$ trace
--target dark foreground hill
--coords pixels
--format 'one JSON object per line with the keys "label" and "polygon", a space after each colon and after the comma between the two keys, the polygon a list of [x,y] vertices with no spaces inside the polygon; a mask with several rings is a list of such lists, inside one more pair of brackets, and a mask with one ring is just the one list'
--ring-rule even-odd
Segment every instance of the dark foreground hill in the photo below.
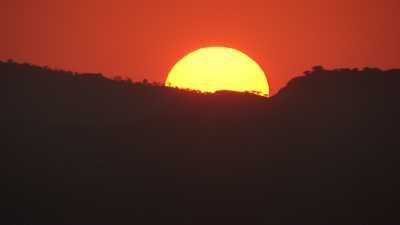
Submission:
{"label": "dark foreground hill", "polygon": [[329,71],[318,67],[304,76],[293,79],[276,95],[268,99],[252,95],[225,92],[209,95],[167,88],[151,84],[107,79],[97,74],[77,74],[10,62],[0,64],[1,116],[0,169],[0,224],[63,225],[177,224],[246,224],[399,224],[399,155],[400,70],[381,71],[377,69],[351,70],[346,69]]}

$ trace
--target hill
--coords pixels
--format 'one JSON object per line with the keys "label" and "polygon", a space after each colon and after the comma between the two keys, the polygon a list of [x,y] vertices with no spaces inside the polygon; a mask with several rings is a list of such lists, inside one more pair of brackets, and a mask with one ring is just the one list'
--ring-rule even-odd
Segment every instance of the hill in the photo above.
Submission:
{"label": "hill", "polygon": [[397,208],[399,202],[398,165],[400,145],[398,141],[399,125],[400,70],[385,71],[369,68],[328,70],[318,67],[291,81],[277,95],[267,98],[247,94],[224,92],[205,94],[169,88],[144,82],[136,83],[126,80],[110,80],[99,74],[81,74],[10,62],[0,62],[1,115],[0,171],[1,185],[1,224],[65,225],[136,224],[363,224],[399,224]]}

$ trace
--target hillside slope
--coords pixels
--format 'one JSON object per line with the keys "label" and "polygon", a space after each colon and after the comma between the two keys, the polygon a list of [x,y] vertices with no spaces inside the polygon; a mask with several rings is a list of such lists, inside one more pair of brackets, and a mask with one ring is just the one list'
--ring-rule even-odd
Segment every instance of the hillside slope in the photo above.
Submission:
{"label": "hillside slope", "polygon": [[400,70],[381,71],[377,69],[351,70],[344,69],[328,71],[317,67],[305,75],[294,79],[274,97],[265,98],[247,94],[224,92],[214,94],[202,94],[143,83],[109,80],[98,74],[80,74],[9,62],[0,62],[1,113],[0,172],[2,194],[0,223],[4,224],[65,225],[89,224],[275,224],[399,224],[396,208],[399,204],[398,165],[400,144],[398,140],[399,128]]}

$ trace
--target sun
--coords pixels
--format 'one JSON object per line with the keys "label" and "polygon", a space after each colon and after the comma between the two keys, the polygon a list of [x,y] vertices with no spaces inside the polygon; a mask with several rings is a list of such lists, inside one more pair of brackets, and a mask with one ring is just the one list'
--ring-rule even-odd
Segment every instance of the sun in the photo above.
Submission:
{"label": "sun", "polygon": [[243,92],[251,92],[265,96],[269,96],[269,85],[265,74],[259,65],[247,55],[236,49],[223,47],[208,47],[199,49],[190,53],[177,62],[168,74],[165,84],[166,86],[196,90],[204,92],[213,92],[221,90],[227,90]]}

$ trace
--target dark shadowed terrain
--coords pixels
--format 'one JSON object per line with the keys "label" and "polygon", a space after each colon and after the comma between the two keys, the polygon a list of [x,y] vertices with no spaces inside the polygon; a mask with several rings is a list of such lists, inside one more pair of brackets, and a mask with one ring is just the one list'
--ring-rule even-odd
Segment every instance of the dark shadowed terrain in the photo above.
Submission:
{"label": "dark shadowed terrain", "polygon": [[273,225],[352,224],[400,224],[399,208],[400,95],[400,70],[383,71],[369,68],[358,70],[341,69],[329,71],[318,67],[291,81],[275,96],[268,98],[224,91],[216,94],[203,94],[157,86],[147,82],[135,83],[123,80],[109,80],[98,74],[78,74],[10,62],[0,62],[1,131],[0,152],[0,225],[123,225],[127,224],[222,225],[246,225],[269,224]]}

